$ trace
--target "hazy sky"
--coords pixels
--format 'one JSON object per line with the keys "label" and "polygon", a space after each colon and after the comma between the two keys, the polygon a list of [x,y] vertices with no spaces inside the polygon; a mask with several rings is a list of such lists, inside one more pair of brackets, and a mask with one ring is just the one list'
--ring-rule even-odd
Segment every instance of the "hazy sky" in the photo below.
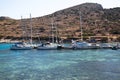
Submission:
{"label": "hazy sky", "polygon": [[104,8],[107,8],[120,7],[120,0],[0,0],[0,16],[6,16],[17,19],[20,19],[20,16],[23,16],[25,18],[29,17],[30,12],[32,15],[32,17],[39,17],[45,15],[50,14],[56,11],[64,9],[70,7],[80,4],[88,2],[97,3],[101,4]]}

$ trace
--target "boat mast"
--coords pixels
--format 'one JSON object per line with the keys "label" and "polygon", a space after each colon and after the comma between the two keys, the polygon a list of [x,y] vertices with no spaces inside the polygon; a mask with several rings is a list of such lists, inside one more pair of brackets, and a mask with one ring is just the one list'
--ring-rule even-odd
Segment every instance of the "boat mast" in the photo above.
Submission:
{"label": "boat mast", "polygon": [[20,25],[22,28],[22,40],[25,41],[26,40],[25,35],[26,31],[25,33],[26,28],[25,30],[25,24],[23,24],[24,21],[22,16],[21,15]]}
{"label": "boat mast", "polygon": [[32,45],[32,22],[31,13],[30,16],[30,23],[31,33],[30,31],[31,35],[30,33],[31,37],[30,42]]}
{"label": "boat mast", "polygon": [[[21,17],[20,24],[21,22],[20,26],[22,27],[22,30],[24,30],[23,26],[24,27],[22,24],[22,15]],[[22,31],[22,39],[24,42],[24,31]]]}
{"label": "boat mast", "polygon": [[52,28],[51,30],[52,38],[52,43],[54,43],[54,35],[53,28],[54,30],[53,18],[51,19],[52,23],[51,21]]}
{"label": "boat mast", "polygon": [[81,41],[83,41],[83,31],[82,24],[81,15],[81,11],[79,11],[80,23],[81,35]]}
{"label": "boat mast", "polygon": [[54,19],[54,29],[55,33],[54,33],[56,40],[55,38],[56,41],[54,42],[58,43],[58,36],[57,25],[55,21],[55,17],[53,17]]}
{"label": "boat mast", "polygon": [[58,32],[57,27],[55,22],[55,26],[56,34],[56,43],[58,43]]}

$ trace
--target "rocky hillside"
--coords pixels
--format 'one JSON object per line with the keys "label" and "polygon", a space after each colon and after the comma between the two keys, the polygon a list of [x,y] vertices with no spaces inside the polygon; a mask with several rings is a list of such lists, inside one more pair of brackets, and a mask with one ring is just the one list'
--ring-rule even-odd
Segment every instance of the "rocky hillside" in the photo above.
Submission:
{"label": "rocky hillside", "polygon": [[[58,35],[59,37],[70,38],[80,38],[81,33],[80,30],[81,27],[79,26],[81,25],[83,29],[83,33],[84,37],[100,35],[103,36],[110,35],[114,35],[119,36],[120,34],[120,8],[104,9],[103,8],[100,4],[94,3],[86,3],[79,5],[75,6],[62,10],[56,12],[52,14],[40,17],[32,18],[32,24],[33,32],[33,36],[37,38],[39,36],[43,38],[45,38],[49,36],[51,32],[52,20],[53,22],[53,26],[55,26],[57,27]],[[0,38],[12,38],[10,39],[20,38],[23,36],[30,36],[30,28],[31,24],[30,23],[30,19],[17,20],[5,17],[0,17]],[[81,14],[81,23],[80,20],[80,12]]]}

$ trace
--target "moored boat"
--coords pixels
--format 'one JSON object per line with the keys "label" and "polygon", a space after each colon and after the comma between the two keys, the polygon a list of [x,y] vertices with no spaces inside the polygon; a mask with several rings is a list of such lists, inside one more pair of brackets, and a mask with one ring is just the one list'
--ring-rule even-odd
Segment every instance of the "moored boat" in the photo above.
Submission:
{"label": "moored boat", "polygon": [[[41,45],[36,48],[39,50],[55,50],[63,48],[62,47],[62,45],[58,44],[58,35],[57,31],[58,31],[56,26],[55,25],[54,23],[53,25],[54,21],[52,17],[51,21],[52,19],[51,26],[51,36],[52,40],[46,43],[42,43]],[[54,16],[53,15],[53,17],[54,17]],[[56,41],[55,42],[55,40],[56,40]]]}
{"label": "moored boat", "polygon": [[43,44],[37,47],[38,50],[55,50],[63,48],[62,47],[62,46],[55,43],[46,43],[44,44]]}
{"label": "moored boat", "polygon": [[28,50],[32,49],[32,47],[27,45],[26,43],[20,42],[18,43],[13,44],[15,45],[11,45],[13,46],[9,49],[14,50]]}
{"label": "moored boat", "polygon": [[100,47],[100,45],[96,43],[90,43],[83,41],[73,41],[72,39],[72,48],[75,49],[99,49]]}
{"label": "moored boat", "polygon": [[[30,15],[30,25],[31,23],[30,28],[30,36],[31,38],[29,42],[25,42],[23,38],[23,41],[22,42],[16,43],[9,49],[13,50],[28,50],[36,48],[38,46],[35,44],[33,44],[32,37],[32,23],[31,25],[32,21],[31,14]],[[22,16],[21,18],[21,23],[22,21]],[[24,32],[26,32],[25,30]],[[24,36],[24,33],[23,34]]]}

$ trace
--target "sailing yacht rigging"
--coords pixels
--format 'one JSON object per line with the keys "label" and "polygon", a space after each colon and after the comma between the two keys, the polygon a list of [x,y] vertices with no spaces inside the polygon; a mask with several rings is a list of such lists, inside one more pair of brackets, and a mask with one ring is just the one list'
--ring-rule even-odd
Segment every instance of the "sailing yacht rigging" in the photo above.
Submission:
{"label": "sailing yacht rigging", "polygon": [[[9,49],[14,50],[28,50],[32,49],[32,48],[28,43],[24,42],[24,37],[22,42],[15,43],[14,45],[11,45],[13,46]],[[23,31],[23,35],[25,35],[25,31]],[[22,16],[21,18],[21,24],[22,22]],[[22,24],[22,26],[23,26],[23,25]]]}
{"label": "sailing yacht rigging", "polygon": [[94,44],[94,45],[91,43],[85,42],[83,39],[83,28],[82,24],[81,11],[79,11],[80,22],[80,26],[81,36],[81,41],[76,41],[72,40],[72,48],[75,49],[88,49],[99,48],[99,45]]}
{"label": "sailing yacht rigging", "polygon": [[52,40],[51,41],[53,42],[48,42],[43,44],[36,48],[39,50],[56,50],[62,48],[62,47],[59,43],[58,45],[57,32],[57,28],[54,24],[54,15],[53,18],[51,20],[51,36]]}
{"label": "sailing yacht rigging", "polygon": [[33,31],[32,26],[33,28],[32,23],[32,18],[30,13],[30,43],[29,43],[26,45],[34,49],[35,47],[36,49],[38,45],[33,43],[33,38],[32,40],[33,36]]}

